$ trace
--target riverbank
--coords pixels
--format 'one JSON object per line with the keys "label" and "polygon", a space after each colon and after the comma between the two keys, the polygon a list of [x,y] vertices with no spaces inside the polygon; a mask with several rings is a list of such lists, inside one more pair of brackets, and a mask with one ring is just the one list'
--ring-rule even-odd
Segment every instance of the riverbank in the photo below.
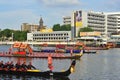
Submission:
{"label": "riverbank", "polygon": [[[59,44],[70,45],[76,44],[76,42],[30,42],[26,41],[21,43],[25,43],[33,45],[40,45],[44,44],[53,45]],[[3,41],[5,42],[1,41],[0,40],[0,45],[8,45],[6,44],[10,45],[8,44],[13,44],[17,41],[11,42],[13,41]]]}

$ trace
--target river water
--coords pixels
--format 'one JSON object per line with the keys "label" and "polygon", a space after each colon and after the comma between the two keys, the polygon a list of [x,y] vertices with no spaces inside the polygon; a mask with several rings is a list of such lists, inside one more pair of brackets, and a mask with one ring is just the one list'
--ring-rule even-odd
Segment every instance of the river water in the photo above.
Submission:
{"label": "river water", "polygon": [[[75,61],[77,62],[75,68],[75,72],[70,75],[68,80],[120,80],[120,50],[119,48],[112,48],[114,49],[104,50],[100,50],[96,53],[98,54],[85,54],[80,58],[82,59]],[[43,70],[47,70],[47,59],[33,58],[14,58],[0,57],[0,60],[4,60],[4,62],[10,61],[14,61],[15,64],[18,61],[16,60],[21,60],[21,62],[26,61],[26,63],[27,63],[31,61],[34,66],[39,69],[45,71]],[[68,69],[72,60],[68,59],[53,59],[54,72],[55,71],[60,71]],[[0,80],[52,80],[50,79],[44,79],[40,77],[29,76],[25,77],[21,76],[20,77],[16,76],[2,75],[0,75]],[[8,45],[0,45],[0,51],[7,51],[10,46]],[[53,79],[56,80],[63,80],[61,79]]]}

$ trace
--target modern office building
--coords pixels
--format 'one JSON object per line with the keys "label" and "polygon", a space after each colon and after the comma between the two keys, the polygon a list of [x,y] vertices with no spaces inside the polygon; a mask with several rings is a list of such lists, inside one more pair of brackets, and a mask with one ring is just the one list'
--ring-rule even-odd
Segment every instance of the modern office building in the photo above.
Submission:
{"label": "modern office building", "polygon": [[101,32],[101,34],[106,35],[108,35],[117,31],[117,17],[108,15],[107,14],[102,12],[97,12],[89,11],[77,10],[79,11],[74,11],[72,14],[71,19],[72,33],[72,37],[78,37],[79,32],[78,34],[79,29],[85,27],[89,27],[93,29],[95,31]]}
{"label": "modern office building", "polygon": [[27,39],[28,41],[32,41],[45,42],[49,42],[54,41],[52,42],[61,41],[70,41],[71,39],[71,31],[52,31],[54,32],[48,31],[49,32],[46,31],[44,32],[36,32],[28,33],[27,35]]}
{"label": "modern office building", "polygon": [[106,23],[105,27],[106,25],[106,31],[107,29],[106,34],[111,35],[111,33],[116,33],[118,30],[117,22],[118,18],[113,16],[107,15],[105,16],[107,16],[106,21],[107,19]]}
{"label": "modern office building", "polygon": [[117,23],[117,31],[120,31],[120,12],[110,12],[105,14],[108,14],[106,15],[117,17],[118,18]]}

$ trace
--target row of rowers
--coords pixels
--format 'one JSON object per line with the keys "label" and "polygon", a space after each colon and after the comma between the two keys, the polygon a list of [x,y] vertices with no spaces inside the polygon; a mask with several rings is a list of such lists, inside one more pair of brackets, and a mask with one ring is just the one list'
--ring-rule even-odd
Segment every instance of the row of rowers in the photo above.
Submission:
{"label": "row of rowers", "polygon": [[9,61],[5,63],[4,64],[2,60],[0,63],[0,70],[12,70],[16,71],[14,70],[19,71],[24,71],[32,69],[36,69],[31,63],[30,61],[28,65],[26,65],[26,62],[23,62],[22,64],[18,61],[14,66],[13,61],[9,62]]}

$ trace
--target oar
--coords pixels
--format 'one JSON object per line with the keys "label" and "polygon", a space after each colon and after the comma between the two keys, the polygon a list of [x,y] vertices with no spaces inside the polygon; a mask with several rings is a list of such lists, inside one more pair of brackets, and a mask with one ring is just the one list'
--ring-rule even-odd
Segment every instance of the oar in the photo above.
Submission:
{"label": "oar", "polygon": [[31,70],[27,70],[27,72],[41,72],[41,70],[37,69],[32,70],[34,69],[29,69]]}

